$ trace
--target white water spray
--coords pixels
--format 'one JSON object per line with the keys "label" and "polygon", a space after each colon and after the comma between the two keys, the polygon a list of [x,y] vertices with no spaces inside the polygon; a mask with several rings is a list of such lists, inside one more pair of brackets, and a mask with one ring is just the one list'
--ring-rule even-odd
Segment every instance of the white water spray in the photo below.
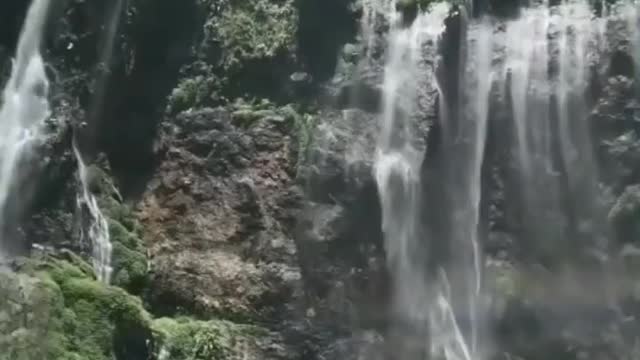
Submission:
{"label": "white water spray", "polygon": [[[44,121],[51,115],[48,100],[49,83],[46,76],[44,62],[40,53],[43,32],[50,4],[50,0],[34,0],[28,11],[19,40],[11,74],[2,94],[2,104],[0,110],[0,226],[4,234],[7,219],[7,213],[14,207],[21,206],[21,204],[8,204],[9,196],[23,180],[24,174],[20,170],[20,162],[34,150],[34,146],[40,137]],[[1,244],[6,245],[11,239],[3,239]]]}
{"label": "white water spray", "polygon": [[[440,112],[440,122],[449,128],[441,140],[447,150],[441,153],[443,172],[435,175],[444,177],[441,191],[446,193],[442,204],[436,203],[434,207],[441,206],[448,211],[438,239],[428,239],[445,243],[447,250],[442,259],[438,259],[439,275],[432,280],[434,296],[430,310],[432,342],[430,352],[433,358],[452,360],[477,360],[485,358],[487,334],[483,333],[485,321],[485,305],[483,296],[482,273],[484,258],[480,240],[481,222],[482,175],[488,126],[489,100],[494,76],[492,71],[493,29],[490,19],[481,19],[476,23],[470,24],[465,42],[466,66],[456,70],[463,73],[461,81],[461,98],[456,105],[460,111]],[[442,104],[448,104],[448,99],[442,99]]]}
{"label": "white water spray", "polygon": [[549,10],[546,3],[541,6],[524,9],[518,19],[508,22],[506,26],[506,64],[505,69],[510,77],[509,86],[517,139],[517,148],[518,160],[523,173],[523,177],[529,177],[538,170],[530,157],[531,153],[550,153],[550,145],[540,136],[531,136],[530,127],[541,124],[544,129],[548,128],[548,101],[549,97],[548,80],[548,44],[547,40],[549,24]]}
{"label": "white water spray", "polygon": [[[483,170],[495,171],[484,164],[490,108],[495,105],[500,117],[505,110],[510,116],[495,121],[513,121],[495,132],[514,138],[498,139],[497,144],[506,148],[513,161],[508,168],[508,186],[517,186],[512,196],[522,221],[519,241],[534,255],[566,262],[563,256],[574,256],[576,246],[599,246],[604,227],[597,199],[599,175],[589,121],[589,88],[595,67],[608,51],[607,27],[611,20],[626,23],[637,68],[640,57],[640,21],[637,1],[628,1],[612,6],[603,1],[601,17],[596,17],[594,9],[587,0],[566,0],[552,4],[547,0],[532,1],[513,18],[474,18],[464,25],[461,74],[459,88],[445,82],[428,86],[438,91],[442,131],[439,138],[440,153],[427,171],[446,179],[438,184],[443,195],[434,200],[434,211],[447,211],[441,216],[418,213],[432,211],[430,206],[421,206],[420,201],[431,201],[419,187],[424,146],[416,136],[414,126],[422,112],[418,105],[426,83],[433,79],[432,66],[436,58],[425,56],[426,44],[436,44],[448,12],[437,7],[426,13],[421,13],[410,27],[404,27],[395,1],[369,0],[365,2],[363,25],[366,42],[372,43],[375,36],[371,30],[375,15],[388,8],[389,31],[380,132],[374,166],[380,200],[387,259],[393,283],[393,320],[409,332],[401,335],[416,340],[418,351],[397,345],[400,359],[480,360],[489,357],[490,338],[485,334],[487,302],[482,283],[484,259],[481,243]],[[421,215],[433,222],[434,239],[421,239]],[[431,255],[424,252],[432,242],[438,245],[433,256],[438,264],[425,264]],[[438,276],[428,275],[434,265],[438,268]],[[491,97],[492,90],[503,91],[502,96]]]}
{"label": "white water spray", "polygon": [[640,20],[640,0],[630,0],[619,5],[618,13],[626,15],[627,26],[629,34],[629,38],[631,43],[631,51],[634,62],[636,89],[637,93],[640,94]]}
{"label": "white water spray", "polygon": [[[431,56],[437,56],[439,39],[444,30],[444,20],[449,14],[449,6],[444,3],[435,4],[428,12],[419,14],[410,27],[404,28],[402,24],[402,15],[396,11],[396,5],[394,1],[390,10],[391,29],[389,35],[389,45],[385,70],[383,111],[381,115],[380,132],[374,165],[375,177],[378,187],[382,212],[382,230],[384,234],[387,259],[394,285],[393,306],[394,320],[411,333],[401,329],[400,340],[407,345],[395,350],[397,355],[405,359],[421,359],[443,356],[448,360],[472,360],[472,355],[456,321],[448,289],[449,284],[444,271],[434,284],[424,271],[423,258],[418,255],[425,247],[418,228],[420,219],[420,171],[424,150],[416,147],[415,126],[421,113],[420,98],[428,93],[424,88],[437,89],[433,64],[425,65],[425,49],[431,48]],[[475,238],[469,238],[472,254],[479,252]],[[474,264],[472,272],[478,273],[479,259],[473,255]],[[472,288],[479,290],[479,278],[469,277],[473,283]],[[479,136],[484,133],[484,128],[479,127]],[[475,313],[475,305],[471,305],[471,311]]]}
{"label": "white water spray", "polygon": [[[570,251],[573,246],[568,239],[596,238],[595,231],[586,229],[593,226],[598,210],[595,202],[598,174],[588,120],[587,94],[592,62],[599,51],[605,49],[607,19],[597,19],[589,2],[582,0],[567,0],[551,7],[545,0],[521,11],[520,17],[506,21],[504,72],[500,80],[503,88],[507,89],[513,121],[519,187],[526,230],[521,233],[528,238],[523,243],[551,256]],[[603,10],[604,17],[608,14],[606,6]]]}
{"label": "white water spray", "polygon": [[87,242],[91,244],[93,265],[94,269],[99,280],[109,284],[112,271],[111,263],[112,247],[110,236],[108,222],[101,211],[96,197],[91,193],[90,184],[90,178],[88,169],[79,151],[75,141],[73,144],[73,149],[78,165],[78,174],[81,186],[81,191],[76,200],[78,208],[82,211],[86,209],[89,216],[89,221],[88,232],[85,234],[84,223],[80,228],[80,238],[82,242]]}
{"label": "white water spray", "polygon": [[493,50],[492,27],[489,19],[482,19],[476,27],[471,29],[468,41],[469,57],[475,61],[467,67],[464,83],[465,100],[467,104],[464,114],[467,124],[459,127],[459,136],[467,144],[461,151],[461,166],[454,170],[456,177],[462,179],[463,184],[461,189],[454,189],[454,212],[463,216],[454,220],[452,231],[454,242],[461,244],[458,251],[461,255],[456,271],[461,271],[467,283],[464,295],[468,302],[469,320],[469,350],[473,359],[479,359],[481,355],[480,336],[482,317],[482,281],[483,253],[480,242],[480,225],[482,182],[482,174],[488,128],[489,101],[493,77],[491,59]]}

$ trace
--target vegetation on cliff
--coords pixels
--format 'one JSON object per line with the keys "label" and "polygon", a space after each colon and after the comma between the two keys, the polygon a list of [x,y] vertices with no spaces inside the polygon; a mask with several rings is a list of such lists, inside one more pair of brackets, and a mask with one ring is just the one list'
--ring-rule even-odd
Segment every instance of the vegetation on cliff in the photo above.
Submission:
{"label": "vegetation on cliff", "polygon": [[16,272],[0,272],[0,346],[3,350],[0,356],[1,360],[30,360],[37,359],[60,360],[78,360],[147,359],[151,356],[175,360],[200,360],[223,359],[250,349],[260,336],[266,334],[264,330],[258,327],[214,320],[200,321],[187,318],[170,319],[166,318],[154,320],[144,308],[142,302],[119,287],[106,285],[96,280],[89,265],[70,252],[63,252],[56,256],[46,255],[31,259],[23,259],[16,262]]}
{"label": "vegetation on cliff", "polygon": [[[266,359],[265,349],[286,352],[289,344],[269,337],[286,332],[296,343],[296,356],[276,358],[343,358],[323,355],[324,347],[355,319],[377,330],[386,327],[381,308],[388,299],[377,190],[369,157],[375,150],[376,115],[382,103],[380,86],[385,40],[372,39],[372,64],[362,64],[361,54],[367,46],[358,37],[358,0],[131,0],[117,37],[113,63],[99,66],[111,78],[96,127],[95,151],[108,153],[109,159],[92,167],[91,189],[108,221],[112,250],[112,284],[98,282],[89,263],[89,250],[74,237],[75,193],[66,193],[45,211],[60,227],[42,232],[30,258],[8,262],[11,271],[0,271],[0,360],[159,360]],[[102,21],[105,6],[89,1],[74,1],[60,7],[64,33],[49,41],[54,47],[47,55],[53,74],[54,103],[87,108],[98,91],[92,80]],[[519,304],[504,322],[518,325],[505,331],[532,349],[539,344],[524,328],[537,327],[535,316],[522,320],[518,316],[535,314],[547,304],[549,292],[557,299],[574,296],[547,273],[505,260],[486,268],[486,286],[492,290],[492,306],[504,312]],[[622,192],[610,211],[610,226],[625,247],[619,264],[633,277],[617,280],[618,292],[637,293],[640,188],[620,186]],[[637,137],[628,136],[609,143],[611,155],[619,157],[625,171],[634,168]],[[397,0],[397,5],[409,21],[436,0]],[[16,35],[0,20],[0,64],[9,64],[10,43]],[[57,166],[56,181],[73,183],[73,160]],[[310,96],[325,90],[336,107],[317,110],[324,97]],[[69,158],[67,140],[46,157]],[[127,187],[127,176],[140,181],[139,191],[117,191]],[[299,186],[315,187],[303,207]],[[330,328],[329,335],[309,331],[323,321]],[[96,120],[89,115],[72,115],[74,123]],[[610,100],[607,105],[626,112],[627,106]],[[593,114],[609,118],[613,111],[599,109]],[[484,5],[498,9],[499,1],[490,0]],[[359,309],[360,303],[372,304],[365,310]],[[376,34],[387,31],[383,24]]]}
{"label": "vegetation on cliff", "polygon": [[4,301],[0,306],[0,312],[8,315],[3,323],[3,351],[0,359],[11,359],[94,360],[104,360],[118,358],[118,353],[129,350],[122,341],[144,343],[149,337],[151,324],[149,315],[145,312],[140,301],[117,287],[104,285],[95,279],[88,265],[71,253],[65,252],[58,257],[48,256],[27,260],[20,264],[16,273],[2,273],[1,289]]}

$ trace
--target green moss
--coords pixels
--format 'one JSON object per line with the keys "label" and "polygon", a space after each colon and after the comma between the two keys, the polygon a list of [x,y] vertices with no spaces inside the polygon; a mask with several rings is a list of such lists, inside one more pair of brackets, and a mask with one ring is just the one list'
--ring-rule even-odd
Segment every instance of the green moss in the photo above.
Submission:
{"label": "green moss", "polygon": [[[135,295],[140,295],[147,284],[147,268],[146,249],[142,240],[142,227],[135,217],[134,211],[129,205],[122,203],[121,197],[107,172],[97,166],[90,166],[90,191],[97,197],[100,208],[108,221],[110,239],[113,247],[112,258],[112,283],[125,289]],[[74,271],[81,268],[84,273],[93,274],[91,268],[77,256],[69,252],[65,252],[65,259],[72,263]]]}
{"label": "green moss", "polygon": [[259,121],[267,121],[283,123],[292,133],[297,142],[297,146],[296,150],[298,159],[298,166],[306,162],[309,150],[313,141],[313,131],[316,125],[317,117],[311,114],[306,113],[302,113],[292,104],[278,107],[267,99],[249,102],[242,99],[238,99],[231,105],[232,113],[232,121],[238,126],[247,128]]}
{"label": "green moss", "polygon": [[231,1],[222,12],[220,16],[210,18],[205,29],[211,40],[220,43],[223,53],[222,66],[227,70],[240,70],[247,61],[273,58],[283,53],[292,53],[295,47],[295,36],[297,29],[297,14],[292,0],[277,1],[261,0],[253,1]]}
{"label": "green moss", "polygon": [[131,250],[119,243],[115,243],[113,247],[113,261],[112,263],[114,270],[112,281],[114,285],[120,286],[126,289],[133,294],[141,294],[148,282],[147,265],[147,259],[142,253]]}
{"label": "green moss", "polygon": [[118,287],[106,285],[94,279],[92,274],[86,271],[88,264],[81,264],[82,259],[64,254],[60,256],[45,255],[38,259],[23,260],[19,272],[0,273],[0,360],[108,360],[127,358],[145,358],[152,357],[176,360],[209,360],[235,358],[255,346],[257,338],[269,334],[266,330],[258,327],[217,320],[202,321],[186,318],[153,320],[143,308],[141,300]]}
{"label": "green moss", "polygon": [[239,354],[236,345],[266,332],[260,328],[244,325],[240,325],[225,321],[200,321],[187,318],[172,319],[168,318],[163,318],[154,321],[153,326],[156,341],[164,356],[173,360],[206,360],[227,359]]}
{"label": "green moss", "polygon": [[71,278],[61,284],[61,289],[64,296],[65,306],[61,320],[65,335],[68,339],[68,351],[82,355],[86,359],[113,359],[115,328],[122,329],[124,324],[131,328],[131,323],[143,328],[149,327],[150,318],[143,309],[140,301],[129,295],[123,290],[116,287],[107,286],[92,279]]}
{"label": "green moss", "polygon": [[232,121],[238,126],[247,128],[259,121],[269,121],[282,123],[285,127],[291,131],[293,136],[297,142],[296,150],[298,159],[298,166],[306,162],[309,150],[313,141],[313,131],[316,125],[317,117],[311,114],[305,113],[301,113],[296,106],[291,104],[279,107],[268,100],[264,99],[257,101],[246,101],[243,99],[238,99],[230,106],[232,110]]}
{"label": "green moss", "polygon": [[0,273],[0,314],[5,313],[7,321],[0,324],[0,359],[91,360],[110,360],[114,358],[115,329],[147,329],[150,335],[151,318],[144,310],[140,300],[128,294],[120,288],[105,285],[95,280],[81,269],[89,265],[77,266],[66,260],[51,257],[34,261],[22,268],[20,273]]}
{"label": "green moss", "polygon": [[60,284],[64,283],[70,279],[92,279],[83,269],[84,267],[77,266],[70,262],[62,260],[52,259],[46,259],[39,262],[36,265],[39,272],[48,274],[55,283]]}
{"label": "green moss", "polygon": [[[120,222],[110,219],[109,222],[109,231],[113,249],[112,256],[112,264],[113,270],[112,279],[112,283],[123,288],[136,295],[140,295],[148,282],[148,270],[146,254],[146,250],[141,239],[138,234],[129,230]],[[135,224],[131,228],[136,229]]]}
{"label": "green moss", "polygon": [[258,121],[285,123],[291,123],[292,118],[289,112],[284,108],[279,108],[268,100],[264,99],[257,101],[248,102],[242,99],[237,99],[231,106],[232,113],[231,118],[235,125],[246,128],[251,126]]}
{"label": "green moss", "polygon": [[313,142],[313,131],[316,125],[317,117],[310,114],[303,114],[295,117],[294,127],[298,144],[297,155],[298,159],[297,164],[297,168],[301,168],[301,166],[307,162],[310,149]]}
{"label": "green moss", "polygon": [[168,99],[168,113],[177,113],[193,107],[206,105],[210,101],[215,101],[216,89],[220,86],[218,78],[211,74],[197,75],[193,77],[182,79],[173,90]]}
{"label": "green moss", "polygon": [[227,103],[227,97],[245,96],[247,92],[252,93],[252,89],[264,96],[270,96],[275,92],[273,86],[279,86],[282,79],[289,76],[295,63],[298,12],[293,0],[256,0],[252,1],[234,0],[199,0],[199,5],[204,16],[199,42],[194,46],[194,60],[181,69],[181,79],[168,97],[167,113],[173,114],[196,107],[221,105]]}
{"label": "green moss", "polygon": [[117,192],[107,173],[101,172],[100,179],[100,188],[96,193],[100,195],[99,200],[100,207],[108,220],[110,238],[113,250],[112,255],[112,284],[123,288],[135,295],[141,295],[148,282],[148,276],[146,248],[142,239],[142,227],[135,217],[134,211],[130,206],[119,201]]}
{"label": "green moss", "polygon": [[4,360],[25,359],[49,359],[48,354],[59,352],[59,346],[64,343],[64,336],[56,329],[56,310],[62,302],[59,288],[52,283],[43,281],[25,274],[5,273],[0,273],[0,359]]}

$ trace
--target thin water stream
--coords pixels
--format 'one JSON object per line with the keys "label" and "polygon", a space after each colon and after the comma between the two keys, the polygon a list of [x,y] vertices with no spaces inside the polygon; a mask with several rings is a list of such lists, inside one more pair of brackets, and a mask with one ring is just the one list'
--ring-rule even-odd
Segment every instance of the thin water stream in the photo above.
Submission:
{"label": "thin water stream", "polygon": [[96,86],[89,110],[88,121],[78,128],[74,135],[73,148],[78,166],[78,172],[81,188],[76,200],[78,208],[87,213],[88,217],[87,230],[81,226],[81,241],[91,244],[93,264],[98,279],[106,283],[110,283],[112,271],[112,246],[108,222],[101,210],[97,198],[91,191],[89,168],[79,145],[80,140],[93,147],[96,140],[96,132],[99,128],[97,122],[103,109],[106,86],[109,74],[108,69],[112,60],[114,43],[123,9],[124,0],[117,0],[113,5],[106,23],[106,31],[103,37],[102,48],[99,57]]}
{"label": "thin water stream", "polygon": [[91,181],[90,172],[78,149],[76,142],[74,138],[73,149],[78,166],[78,172],[81,188],[76,200],[78,208],[87,211],[89,219],[87,229],[85,229],[85,224],[81,224],[80,231],[80,240],[90,244],[92,251],[92,261],[95,273],[98,279],[106,283],[110,282],[112,271],[111,261],[112,253],[112,247],[108,223],[99,206],[98,200],[91,191]]}

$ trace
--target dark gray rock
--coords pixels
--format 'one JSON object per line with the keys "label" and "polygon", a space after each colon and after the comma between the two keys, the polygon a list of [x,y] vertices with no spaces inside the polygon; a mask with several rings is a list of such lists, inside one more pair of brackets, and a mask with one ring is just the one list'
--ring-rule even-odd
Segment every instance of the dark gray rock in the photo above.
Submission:
{"label": "dark gray rock", "polygon": [[153,310],[160,314],[172,315],[186,311],[200,316],[275,322],[299,286],[300,276],[296,258],[297,250],[293,240],[292,215],[300,201],[292,175],[296,160],[288,149],[292,144],[290,120],[274,121],[280,115],[277,109],[252,113],[250,123],[234,116],[230,109],[206,109],[182,112],[164,126],[162,153],[163,160],[140,205],[138,216],[145,228],[144,238],[149,248],[152,274],[149,299]]}

